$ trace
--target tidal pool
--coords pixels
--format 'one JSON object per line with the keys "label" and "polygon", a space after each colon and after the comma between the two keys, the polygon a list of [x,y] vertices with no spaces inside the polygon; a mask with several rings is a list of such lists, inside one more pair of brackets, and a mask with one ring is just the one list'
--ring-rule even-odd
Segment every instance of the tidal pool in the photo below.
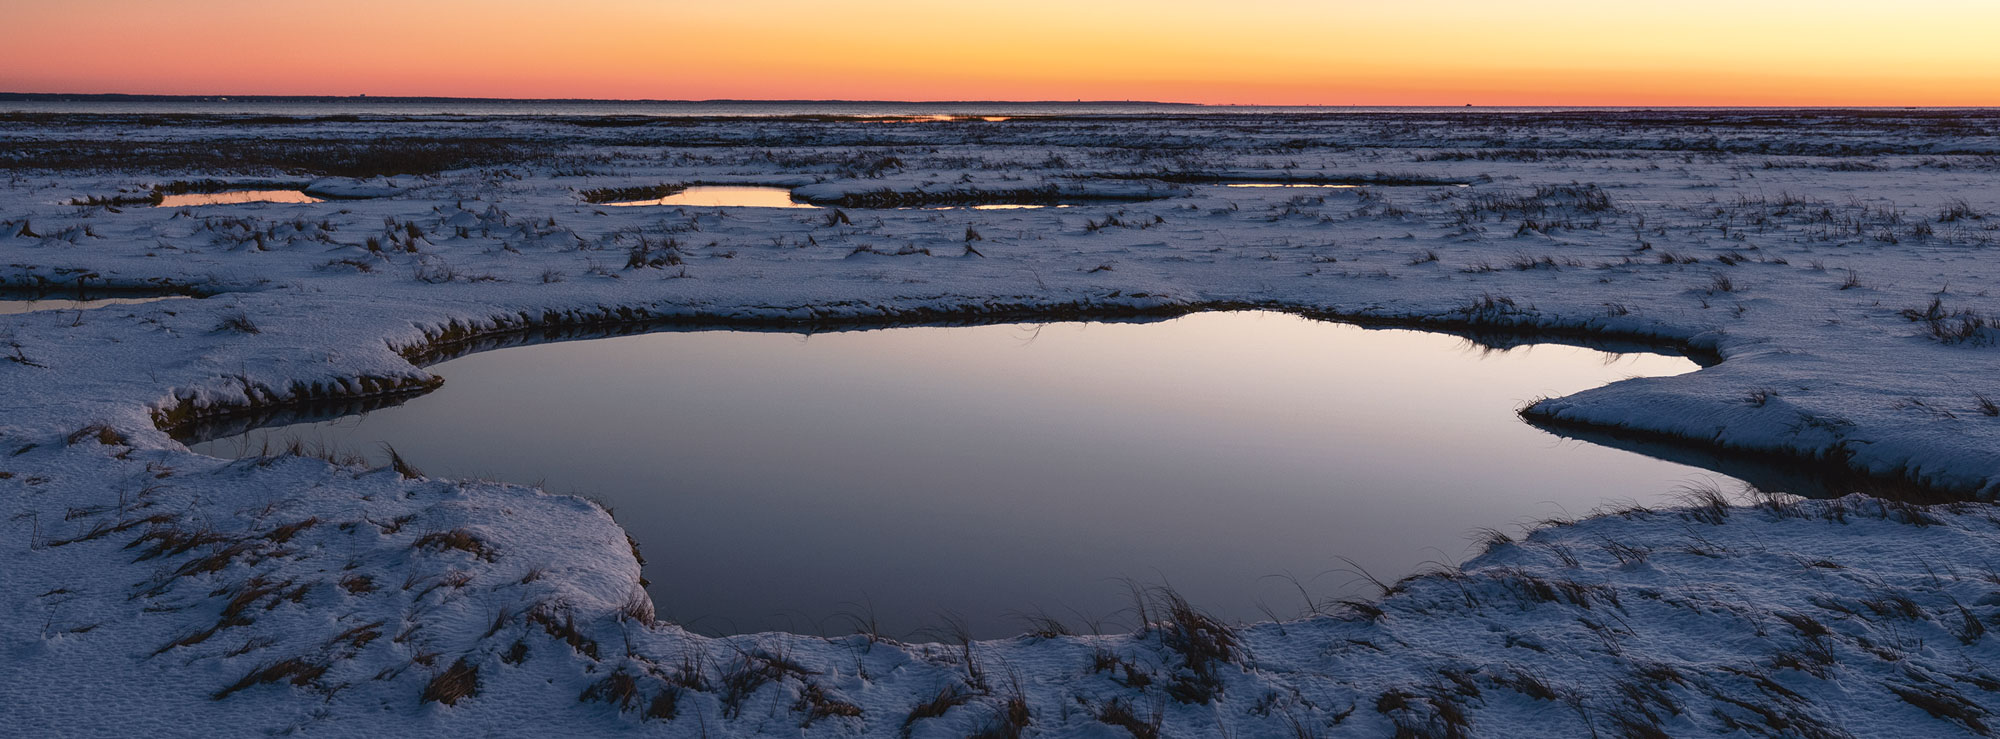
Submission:
{"label": "tidal pool", "polygon": [[1722,475],[1614,448],[1564,440],[1523,423],[1514,411],[1527,402],[1636,376],[1674,375],[1698,369],[1688,358],[1542,344],[1495,352],[1447,334],[1361,328],[1268,311],[1199,313],[1169,320],[892,328],[809,334],[731,330],[682,330],[493,350],[434,365],[445,386],[401,405],[328,421],[271,427],[192,445],[208,455],[247,456],[294,438],[368,454],[380,464],[385,442],[430,475],[495,478],[591,495],[610,506],[641,547],[659,614],[696,630],[730,633],[776,630],[847,633],[852,615],[871,614],[889,636],[910,636],[954,612],[981,638],[1021,633],[1020,613],[1043,611],[1079,630],[1129,628],[1125,579],[1170,584],[1198,605],[1230,621],[1295,616],[1305,607],[1289,575],[1318,597],[1360,594],[1348,561],[1385,580],[1469,556],[1471,530],[1585,512],[1606,502],[1664,502],[1689,482],[1735,483]]}

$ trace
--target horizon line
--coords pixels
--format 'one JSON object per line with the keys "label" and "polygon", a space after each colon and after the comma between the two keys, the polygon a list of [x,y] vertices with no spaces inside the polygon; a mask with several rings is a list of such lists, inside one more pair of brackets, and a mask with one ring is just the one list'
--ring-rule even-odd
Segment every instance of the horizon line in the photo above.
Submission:
{"label": "horizon line", "polygon": [[1086,99],[1019,99],[912,100],[817,98],[729,98],[683,99],[661,98],[515,97],[434,95],[302,94],[232,94],[214,93],[192,94],[96,92],[22,92],[0,91],[0,102],[60,101],[76,98],[108,100],[229,102],[242,101],[371,101],[670,104],[866,104],[933,105],[1144,105],[1199,108],[1263,107],[1278,108],[1520,108],[1614,109],[1627,108],[1662,109],[1901,109],[1976,110],[2000,108],[2000,104],[1960,106],[1877,104],[1764,105],[1748,104],[1600,104],[1582,105],[1551,103],[1459,104],[1302,103],[1210,103],[1146,100]]}

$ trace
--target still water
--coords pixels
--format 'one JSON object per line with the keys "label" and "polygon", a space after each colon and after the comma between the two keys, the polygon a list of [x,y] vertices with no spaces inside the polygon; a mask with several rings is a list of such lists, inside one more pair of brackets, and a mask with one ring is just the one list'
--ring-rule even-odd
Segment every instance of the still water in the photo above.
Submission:
{"label": "still water", "polygon": [[1265,620],[1260,603],[1289,618],[1304,607],[1287,574],[1321,597],[1359,593],[1343,556],[1386,580],[1469,555],[1469,530],[1586,511],[1609,501],[1661,502],[1685,482],[1729,478],[1634,453],[1557,438],[1521,422],[1513,412],[1525,402],[1637,376],[1673,375],[1698,369],[1686,358],[1540,345],[1493,353],[1448,335],[1320,322],[1275,312],[1202,313],[1163,321],[894,328],[813,334],[695,329],[496,350],[435,364],[444,388],[399,406],[319,423],[266,428],[193,447],[216,456],[245,456],[295,437],[375,455],[386,442],[431,475],[489,477],[588,494],[608,504],[642,547],[660,615],[705,632],[847,632],[846,613],[872,612],[890,636],[914,635],[946,611],[962,615],[982,638],[1020,633],[1019,613],[1042,610],[1078,628],[1126,626],[1124,578],[1170,585],[1226,620]]}
{"label": "still water", "polygon": [[[679,192],[661,198],[600,203],[609,206],[756,207],[809,208],[821,207],[808,202],[794,199],[789,188],[764,186],[691,186]],[[929,210],[949,210],[962,209],[985,210],[1030,209],[1050,207],[1060,208],[1071,207],[1065,204],[1027,203],[990,203],[968,206],[909,206]]]}
{"label": "still water", "polygon": [[302,204],[323,202],[323,199],[309,195],[297,190],[266,190],[233,190],[220,192],[169,194],[163,196],[157,207],[181,207],[205,205],[219,205],[257,203],[273,203]]}
{"label": "still water", "polygon": [[665,197],[653,199],[602,203],[609,206],[653,206],[814,208],[812,204],[792,199],[790,188],[762,186],[692,186]]}

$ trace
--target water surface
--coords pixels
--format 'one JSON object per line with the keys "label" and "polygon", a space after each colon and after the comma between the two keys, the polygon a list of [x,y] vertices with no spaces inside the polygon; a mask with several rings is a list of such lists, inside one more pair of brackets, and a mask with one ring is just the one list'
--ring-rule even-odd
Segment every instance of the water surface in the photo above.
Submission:
{"label": "water surface", "polygon": [[1227,183],[1225,187],[1238,188],[1317,188],[1324,189],[1328,188],[1349,189],[1354,189],[1362,187],[1362,185],[1352,184],[1325,184],[1303,183]]}
{"label": "water surface", "polygon": [[654,199],[601,203],[610,206],[658,206],[811,208],[818,207],[806,202],[794,200],[789,188],[760,186],[691,186],[674,194]]}
{"label": "water surface", "polygon": [[1469,530],[1585,511],[1608,501],[1664,501],[1682,484],[1719,475],[1629,452],[1562,439],[1522,423],[1513,412],[1523,403],[1635,376],[1695,371],[1689,359],[1542,344],[1494,353],[1447,335],[1312,321],[1280,313],[1227,311],[1145,323],[1069,323],[900,328],[816,334],[684,331],[503,349],[447,361],[432,368],[448,382],[437,392],[361,416],[276,428],[194,445],[205,453],[237,457],[297,437],[376,455],[385,441],[431,475],[489,477],[590,494],[608,504],[642,547],[659,613],[701,631],[847,631],[843,613],[871,610],[890,635],[910,635],[947,610],[963,615],[981,637],[1020,633],[1015,613],[1040,608],[1078,627],[1123,625],[1124,578],[1171,583],[1198,604],[1230,620],[1264,620],[1260,602],[1287,618],[1303,608],[1295,587],[1270,575],[1291,574],[1318,596],[1356,593],[1342,556],[1387,579],[1467,556]]}
{"label": "water surface", "polygon": [[176,207],[257,203],[280,203],[299,204],[325,202],[321,199],[297,190],[259,189],[255,190],[233,190],[217,192],[172,194],[163,195],[157,207]]}

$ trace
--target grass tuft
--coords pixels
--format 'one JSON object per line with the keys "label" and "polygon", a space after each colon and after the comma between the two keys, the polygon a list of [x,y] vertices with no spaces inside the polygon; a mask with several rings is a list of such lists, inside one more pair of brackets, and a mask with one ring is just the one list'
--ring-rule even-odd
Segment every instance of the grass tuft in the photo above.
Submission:
{"label": "grass tuft", "polygon": [[235,683],[211,695],[212,700],[222,700],[236,693],[259,685],[286,682],[296,686],[304,686],[312,683],[329,669],[329,665],[314,663],[295,657],[262,666],[249,672]]}
{"label": "grass tuft", "polygon": [[245,312],[240,310],[223,316],[212,331],[218,333],[233,333],[249,335],[261,334],[261,330],[250,318]]}
{"label": "grass tuft", "polygon": [[901,735],[906,738],[910,736],[917,721],[941,717],[952,708],[965,704],[973,697],[973,693],[961,683],[954,681],[943,686],[929,699],[912,707],[906,716],[901,728]]}
{"label": "grass tuft", "polygon": [[72,446],[87,440],[94,440],[101,445],[110,446],[129,446],[129,440],[123,434],[108,426],[99,424],[93,424],[82,428],[66,437],[66,444]]}
{"label": "grass tuft", "polygon": [[434,702],[453,707],[460,700],[477,695],[479,688],[478,666],[469,664],[461,657],[445,670],[429,681],[422,693],[421,698],[422,702]]}
{"label": "grass tuft", "polygon": [[1900,311],[1900,315],[1911,322],[1922,324],[1925,336],[1945,345],[1967,344],[1980,345],[1992,342],[1988,329],[1992,322],[1987,317],[1973,310],[1967,309],[1952,310],[1945,307],[1940,297],[1933,297],[1929,304],[1920,308],[1911,308]]}
{"label": "grass tuft", "polygon": [[468,552],[488,562],[495,560],[494,551],[485,541],[470,531],[461,528],[440,532],[435,532],[422,536],[411,547],[434,552],[450,549]]}

